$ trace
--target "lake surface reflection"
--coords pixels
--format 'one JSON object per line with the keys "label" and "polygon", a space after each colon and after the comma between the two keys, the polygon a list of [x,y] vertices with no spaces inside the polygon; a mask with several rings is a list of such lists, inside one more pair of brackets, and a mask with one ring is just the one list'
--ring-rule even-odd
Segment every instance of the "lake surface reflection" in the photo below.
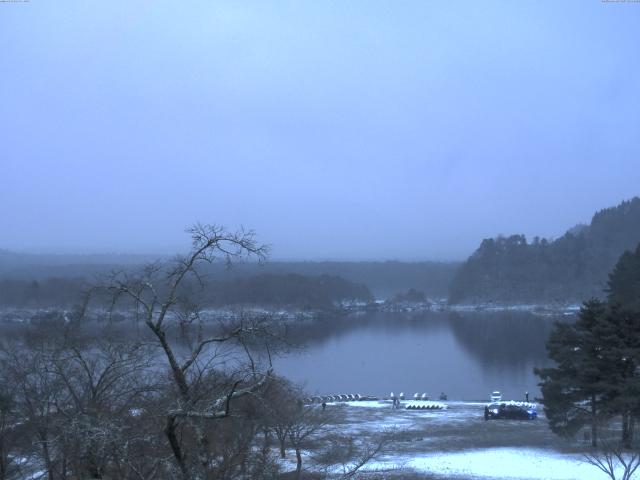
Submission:
{"label": "lake surface reflection", "polygon": [[298,328],[292,333],[306,343],[306,348],[275,359],[274,365],[278,373],[304,385],[309,393],[326,394],[355,393],[383,396],[392,391],[410,396],[417,392],[426,392],[436,400],[441,391],[456,400],[486,400],[492,390],[501,390],[504,399],[523,399],[525,390],[531,393],[531,399],[539,394],[538,381],[533,372],[533,368],[547,365],[545,342],[555,319],[570,320],[565,317],[553,319],[520,312],[428,312],[416,314],[382,313],[376,312],[356,316],[328,318],[313,325]]}

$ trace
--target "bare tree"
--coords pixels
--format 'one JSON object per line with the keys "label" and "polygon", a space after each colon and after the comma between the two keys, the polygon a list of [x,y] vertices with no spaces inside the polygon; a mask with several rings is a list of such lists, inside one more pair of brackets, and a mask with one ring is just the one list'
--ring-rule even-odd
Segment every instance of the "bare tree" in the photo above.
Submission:
{"label": "bare tree", "polygon": [[331,417],[327,412],[323,411],[317,406],[301,406],[296,412],[292,414],[288,431],[288,436],[291,446],[294,448],[296,456],[296,466],[295,479],[300,480],[302,469],[302,449],[310,445],[311,441],[326,431],[327,426],[330,423]]}
{"label": "bare tree", "polygon": [[314,449],[311,459],[318,467],[322,471],[333,478],[349,479],[357,477],[365,466],[369,465],[384,449],[393,439],[396,433],[394,429],[385,430],[372,435],[356,437],[340,432],[339,424],[342,419],[338,418],[334,415],[321,441],[321,445]]}
{"label": "bare tree", "polygon": [[278,442],[279,452],[280,458],[284,459],[286,455],[286,447],[290,430],[297,420],[299,412],[302,407],[302,392],[287,380],[283,378],[274,378],[264,395],[264,406],[267,411],[264,416],[265,442],[268,442],[268,435],[273,432]]}
{"label": "bare tree", "polygon": [[[229,261],[252,256],[262,260],[267,255],[267,248],[257,243],[253,232],[241,230],[232,234],[220,226],[198,224],[188,230],[192,240],[192,250],[185,256],[179,256],[167,263],[150,264],[137,273],[115,272],[104,287],[112,296],[112,308],[124,301],[144,323],[160,348],[170,371],[175,395],[173,404],[166,412],[164,432],[180,475],[185,480],[212,478],[224,459],[216,455],[211,447],[211,440],[214,435],[212,424],[230,416],[232,403],[245,396],[257,395],[271,377],[271,370],[259,371],[248,350],[244,349],[246,356],[244,364],[238,362],[233,373],[222,373],[222,363],[228,367],[229,361],[216,363],[215,349],[224,344],[233,343],[244,346],[248,337],[268,337],[268,328],[256,321],[221,324],[216,335],[204,336],[202,329],[191,328],[202,320],[201,309],[186,287],[194,284],[204,286],[204,277],[198,267],[218,259]],[[190,339],[179,344],[171,339],[170,334],[174,327],[180,328],[183,337]]]}
{"label": "bare tree", "polygon": [[376,439],[357,442],[352,436],[343,437],[348,445],[347,452],[349,452],[349,459],[342,462],[342,473],[341,478],[346,479],[354,478],[361,470],[364,467],[376,458],[382,451],[384,447],[388,444],[391,437],[391,432],[382,432]]}
{"label": "bare tree", "polygon": [[15,439],[14,425],[15,421],[13,417],[14,403],[10,393],[7,388],[9,385],[0,378],[0,480],[6,480],[11,479],[18,467],[13,460],[14,454],[11,447],[12,443]]}
{"label": "bare tree", "polygon": [[600,448],[584,455],[585,461],[594,466],[604,473],[612,480],[630,480],[640,465],[640,453],[635,449],[626,449],[622,442],[604,441],[600,439]]}
{"label": "bare tree", "polygon": [[16,422],[20,424],[21,436],[25,442],[21,445],[23,457],[28,458],[32,466],[46,472],[47,479],[54,480],[64,476],[66,452],[57,446],[57,439],[61,424],[57,415],[59,404],[64,401],[64,386],[58,377],[51,371],[50,364],[51,353],[53,349],[53,342],[46,338],[39,338],[31,341],[29,345],[13,343],[3,343],[0,358],[0,367],[6,383],[13,386],[13,397],[15,405]]}
{"label": "bare tree", "polygon": [[64,419],[63,435],[68,450],[72,452],[73,470],[85,478],[103,478],[116,453],[120,454],[121,461],[127,461],[118,446],[128,443],[135,434],[127,425],[131,409],[145,404],[146,398],[155,391],[156,387],[148,375],[149,351],[142,343],[112,339],[107,331],[89,341],[66,334],[59,351],[51,358],[51,370],[62,380],[67,401],[58,405],[58,415]]}
{"label": "bare tree", "polygon": [[0,371],[3,385],[13,385],[12,415],[17,437],[21,439],[20,446],[26,469],[45,471],[48,479],[85,478],[131,478],[128,472],[114,471],[112,466],[129,461],[122,451],[138,436],[138,431],[132,427],[133,420],[129,410],[146,402],[146,396],[154,392],[148,373],[147,349],[141,344],[114,338],[106,331],[102,330],[95,336],[85,337],[80,323],[61,323],[29,329],[20,340],[4,344],[0,352]]}

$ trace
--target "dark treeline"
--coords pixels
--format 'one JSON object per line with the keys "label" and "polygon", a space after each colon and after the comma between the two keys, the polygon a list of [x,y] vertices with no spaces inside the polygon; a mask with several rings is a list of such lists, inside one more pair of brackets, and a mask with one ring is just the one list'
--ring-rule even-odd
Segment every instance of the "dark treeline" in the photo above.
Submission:
{"label": "dark treeline", "polygon": [[617,206],[599,211],[594,215],[590,225],[581,225],[573,228],[560,238],[550,241],[536,237],[529,243],[523,235],[485,239],[474,253],[461,267],[452,283],[449,297],[450,303],[477,302],[558,302],[577,301],[594,296],[600,296],[606,285],[607,275],[623,252],[634,248],[640,240],[640,198],[636,197]]}
{"label": "dark treeline", "polygon": [[54,277],[61,278],[87,278],[92,279],[97,276],[102,275],[113,270],[125,269],[160,260],[167,260],[168,256],[154,255],[130,255],[108,254],[97,255],[69,254],[32,254],[18,253],[6,250],[0,248],[0,279],[41,280]]}
{"label": "dark treeline", "polygon": [[[198,303],[205,307],[219,307],[233,305],[252,305],[286,307],[294,307],[306,309],[330,309],[337,303],[348,300],[371,301],[373,297],[367,287],[335,276],[324,275],[313,277],[294,274],[264,274],[224,281],[211,281],[202,289],[195,285],[195,281],[186,282],[184,289],[192,292],[197,289]],[[87,282],[81,278],[49,278],[44,280],[0,280],[0,305],[21,308],[47,308],[54,307],[67,308],[77,304],[81,301],[83,293],[87,290]]]}
{"label": "dark treeline", "polygon": [[13,279],[0,280],[0,305],[9,307],[26,308],[67,308],[77,304],[81,301],[82,293],[86,288],[86,281],[81,278],[49,278],[42,280],[34,280],[30,281]]}
{"label": "dark treeline", "polygon": [[293,274],[278,275],[274,274],[264,274],[255,276],[228,281],[212,282],[209,287],[211,303],[220,306],[224,305],[251,304],[281,306],[288,306],[292,305],[304,308],[330,308],[337,302],[349,300],[371,301],[373,298],[369,290],[365,285],[352,282],[336,276],[323,275],[316,277],[312,277]]}
{"label": "dark treeline", "polygon": [[[266,262],[261,268],[262,273],[272,273],[276,274],[291,273],[309,276],[331,275],[338,276],[350,281],[366,285],[376,298],[389,298],[413,288],[423,292],[430,298],[447,298],[449,287],[460,264],[459,262],[402,262],[398,261],[370,262],[328,262]],[[246,276],[251,273],[251,269],[256,267],[249,264],[242,264],[234,267],[231,272],[225,272],[221,266],[213,266],[217,271],[214,275],[230,275]]]}
{"label": "dark treeline", "polygon": [[[456,262],[403,262],[395,261],[373,262],[302,261],[298,262],[270,261],[262,264],[251,262],[239,263],[230,268],[222,262],[207,265],[203,270],[209,281],[227,281],[267,274],[280,275],[295,274],[307,277],[318,277],[324,275],[337,276],[356,283],[365,284],[377,298],[389,298],[398,293],[413,288],[424,292],[429,298],[445,298],[454,275],[460,264]],[[154,261],[157,257],[146,255],[39,255],[21,254],[0,250],[0,279],[31,281],[35,280],[41,282],[51,278],[77,279],[82,278],[91,280],[115,270],[132,269],[142,264]],[[168,260],[167,256],[159,259]]]}

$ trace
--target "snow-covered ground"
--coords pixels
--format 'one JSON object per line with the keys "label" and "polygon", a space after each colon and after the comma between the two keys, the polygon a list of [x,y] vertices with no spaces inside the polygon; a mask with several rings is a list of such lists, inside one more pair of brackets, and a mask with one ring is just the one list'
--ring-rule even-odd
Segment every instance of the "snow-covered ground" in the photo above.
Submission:
{"label": "snow-covered ground", "polygon": [[387,472],[386,477],[401,478],[410,473],[427,475],[431,478],[494,480],[500,479],[547,480],[606,480],[606,475],[585,461],[581,451],[587,451],[587,446],[578,442],[568,442],[559,438],[550,432],[542,410],[537,420],[483,420],[484,402],[445,402],[448,408],[440,410],[408,410],[403,407],[413,401],[404,401],[400,409],[393,409],[390,400],[346,402],[327,404],[327,410],[338,409],[343,413],[340,431],[362,439],[373,438],[381,432],[393,431],[394,439],[386,448],[383,454],[367,465],[366,470]]}
{"label": "snow-covered ground", "polygon": [[585,462],[580,454],[565,454],[552,450],[529,448],[489,448],[455,452],[434,452],[420,455],[402,456],[404,455],[385,456],[367,465],[366,470],[382,470],[387,471],[397,469],[412,470],[417,472],[435,474],[446,478],[457,477],[477,479],[570,480],[601,480],[605,477],[603,473]]}

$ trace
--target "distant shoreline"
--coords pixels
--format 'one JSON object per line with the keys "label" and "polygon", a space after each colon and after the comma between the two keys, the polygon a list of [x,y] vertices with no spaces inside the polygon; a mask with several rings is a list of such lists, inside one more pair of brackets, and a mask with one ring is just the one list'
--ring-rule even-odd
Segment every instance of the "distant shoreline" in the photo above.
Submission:
{"label": "distant shoreline", "polygon": [[[574,316],[580,311],[580,305],[575,303],[559,304],[495,304],[491,303],[450,305],[444,300],[435,302],[413,303],[405,302],[397,303],[379,300],[374,302],[354,302],[338,305],[332,310],[324,310],[304,309],[292,306],[286,307],[253,305],[216,307],[203,309],[203,315],[207,320],[239,318],[243,316],[253,317],[268,316],[288,322],[317,320],[327,315],[347,315],[373,313],[377,312],[402,314],[435,312],[440,313],[452,312],[467,313],[494,313],[507,312],[530,313],[537,316]],[[0,323],[23,323],[47,312],[60,312],[64,313],[73,311],[73,307],[58,307],[54,306],[43,308],[0,306]],[[102,313],[107,314],[103,309],[98,308],[92,311],[94,317]],[[126,312],[116,312],[121,320]]]}

